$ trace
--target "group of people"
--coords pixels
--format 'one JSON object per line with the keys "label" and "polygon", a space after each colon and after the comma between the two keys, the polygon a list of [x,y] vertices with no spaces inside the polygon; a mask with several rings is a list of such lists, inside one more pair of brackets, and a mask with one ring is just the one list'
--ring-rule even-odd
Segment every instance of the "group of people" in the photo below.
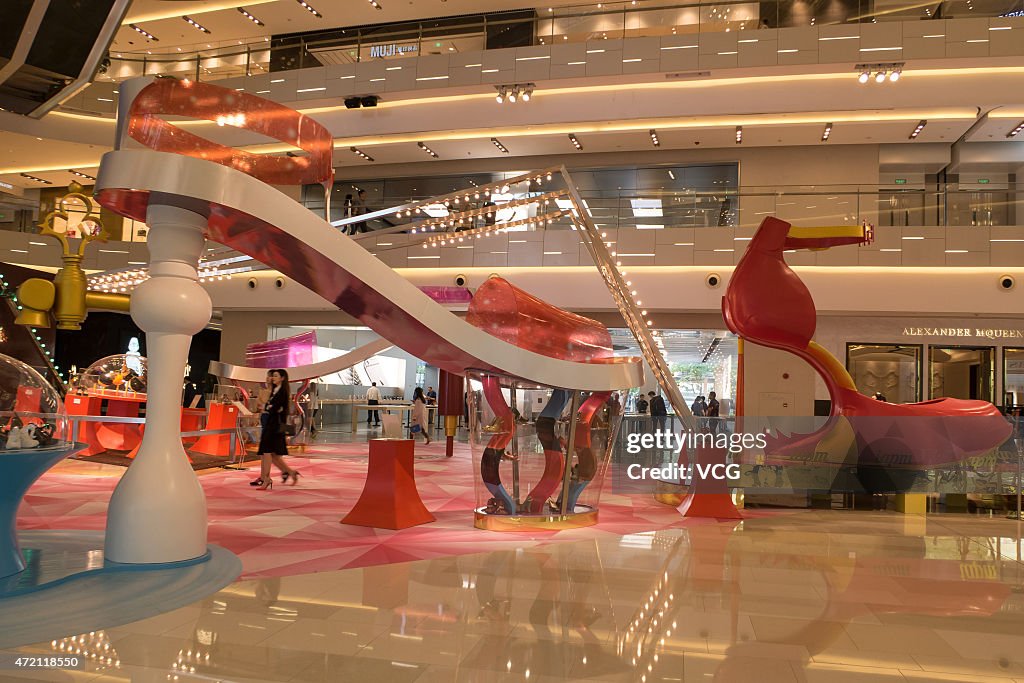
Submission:
{"label": "group of people", "polygon": [[[423,434],[426,444],[431,443],[427,406],[437,405],[437,393],[431,385],[425,393],[421,386],[414,389],[410,422],[410,430],[414,439],[417,434]],[[367,391],[366,398],[368,406],[375,406],[380,404],[381,394],[376,382],[372,382]],[[381,425],[379,410],[370,409],[367,413],[367,427]]]}
{"label": "group of people", "polygon": [[650,414],[654,421],[654,427],[661,430],[665,429],[668,414],[667,409],[667,405],[663,397],[653,391],[648,391],[646,398],[642,393],[638,397],[635,406],[637,413],[643,415]]}
{"label": "group of people", "polygon": [[[359,189],[354,197],[352,194],[346,194],[343,204],[343,217],[348,218],[363,215],[368,213],[366,201],[366,191]],[[368,232],[367,222],[352,223],[342,227],[342,233],[354,235],[361,232]]]}

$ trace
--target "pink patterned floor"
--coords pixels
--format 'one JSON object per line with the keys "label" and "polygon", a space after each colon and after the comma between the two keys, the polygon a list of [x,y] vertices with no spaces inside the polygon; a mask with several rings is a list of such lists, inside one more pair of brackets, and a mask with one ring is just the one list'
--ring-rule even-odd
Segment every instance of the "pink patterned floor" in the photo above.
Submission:
{"label": "pink patterned floor", "polygon": [[[351,509],[362,489],[366,471],[368,446],[365,442],[310,446],[305,456],[291,457],[291,464],[303,474],[297,487],[277,485],[267,492],[247,486],[257,471],[216,470],[199,477],[207,496],[210,522],[209,540],[240,555],[246,578],[292,575],[521,547],[559,541],[616,536],[686,524],[674,508],[656,503],[651,496],[615,495],[606,490],[601,497],[600,524],[590,528],[547,532],[504,533],[479,530],[473,527],[473,471],[468,445],[457,443],[454,458],[443,458],[444,442],[436,441],[429,446],[417,444],[416,481],[425,506],[438,518],[434,523],[397,531],[375,529],[339,524],[339,520]],[[67,461],[42,477],[28,493],[19,512],[19,529],[104,529],[107,504],[122,469],[114,466],[73,464],[82,461]]]}

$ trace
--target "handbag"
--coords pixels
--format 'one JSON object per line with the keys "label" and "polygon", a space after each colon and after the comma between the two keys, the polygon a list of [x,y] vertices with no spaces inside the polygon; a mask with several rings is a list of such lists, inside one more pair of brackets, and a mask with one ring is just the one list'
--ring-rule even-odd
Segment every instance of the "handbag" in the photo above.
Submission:
{"label": "handbag", "polygon": [[280,429],[282,434],[288,437],[294,437],[296,434],[296,425],[285,418],[281,418],[280,425]]}
{"label": "handbag", "polygon": [[415,424],[411,426],[410,430],[411,434],[417,434],[422,430],[420,425],[419,424]]}

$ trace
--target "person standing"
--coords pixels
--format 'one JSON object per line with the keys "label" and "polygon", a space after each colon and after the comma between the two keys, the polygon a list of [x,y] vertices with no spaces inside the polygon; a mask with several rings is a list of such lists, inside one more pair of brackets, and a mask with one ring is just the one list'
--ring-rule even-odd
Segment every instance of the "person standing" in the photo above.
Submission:
{"label": "person standing", "polygon": [[667,419],[667,407],[664,398],[653,391],[649,391],[648,396],[650,397],[649,404],[650,413],[653,419],[654,424],[654,428],[661,431],[665,430]]}
{"label": "person standing", "polygon": [[[435,418],[434,422],[439,423],[438,412],[436,408],[437,404],[437,393],[431,385],[426,392],[427,406],[435,406],[434,416]],[[428,413],[429,416],[429,410]]]}
{"label": "person standing", "polygon": [[410,420],[411,424],[410,430],[412,438],[415,440],[416,434],[422,433],[425,439],[425,445],[429,445],[431,441],[429,434],[429,426],[427,420],[427,399],[421,387],[416,387],[413,397],[413,403]]}
{"label": "person standing", "polygon": [[[365,215],[368,211],[366,203],[366,191],[361,189],[357,193],[356,198],[353,202],[352,209],[352,215],[355,216]],[[352,234],[359,232],[364,233],[368,231],[366,221],[355,223],[352,224]]]}
{"label": "person standing", "polygon": [[638,415],[647,415],[649,404],[643,393],[639,394],[635,404],[635,410]]}
{"label": "person standing", "polygon": [[291,476],[293,485],[298,482],[299,472],[288,467],[283,459],[288,453],[284,426],[287,422],[290,397],[288,373],[283,369],[273,369],[268,374],[270,395],[261,410],[261,433],[258,450],[261,460],[261,471],[260,478],[249,483],[263,490],[272,488],[271,471],[271,464],[276,465],[282,473],[282,483],[286,483]]}
{"label": "person standing", "polygon": [[[367,391],[366,397],[368,406],[376,406],[380,404],[381,396],[380,390],[376,387],[376,382],[372,382],[370,387]],[[367,426],[371,426],[371,420],[375,426],[380,426],[380,418],[378,410],[370,409],[367,415]]]}
{"label": "person standing", "polygon": [[716,391],[709,391],[706,414],[709,419],[709,426],[714,433],[718,431],[720,411],[720,404],[716,397]]}

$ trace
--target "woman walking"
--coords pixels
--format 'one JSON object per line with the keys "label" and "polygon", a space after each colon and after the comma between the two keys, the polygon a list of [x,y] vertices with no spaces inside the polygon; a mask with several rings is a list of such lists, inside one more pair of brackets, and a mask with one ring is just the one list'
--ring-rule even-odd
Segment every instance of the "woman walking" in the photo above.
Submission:
{"label": "woman walking", "polygon": [[425,439],[425,445],[429,445],[431,441],[429,434],[429,426],[427,420],[427,400],[421,387],[416,387],[413,398],[413,403],[410,420],[411,424],[411,433],[414,440],[417,433],[422,433]]}
{"label": "woman walking", "polygon": [[272,487],[271,470],[272,462],[282,473],[282,483],[286,483],[290,476],[293,485],[298,482],[299,472],[288,467],[282,457],[288,454],[284,426],[287,422],[289,401],[289,381],[287,371],[283,369],[273,369],[268,374],[270,394],[261,413],[261,435],[258,450],[261,460],[261,471],[260,478],[249,483],[264,490]]}

